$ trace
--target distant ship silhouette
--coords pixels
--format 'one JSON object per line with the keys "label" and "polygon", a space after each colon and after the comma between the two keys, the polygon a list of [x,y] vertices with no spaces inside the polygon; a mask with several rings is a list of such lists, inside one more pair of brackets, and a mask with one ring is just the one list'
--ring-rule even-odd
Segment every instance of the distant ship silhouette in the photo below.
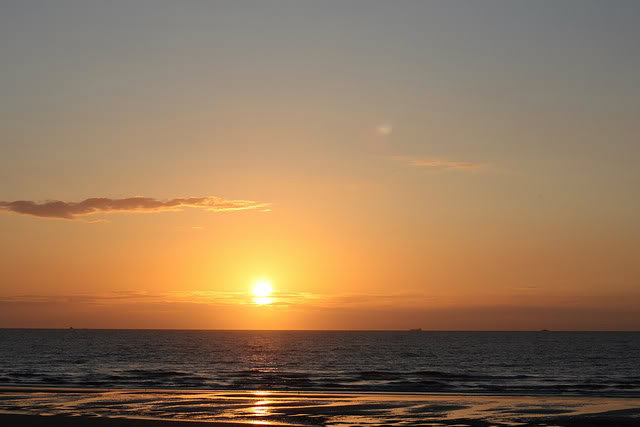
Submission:
{"label": "distant ship silhouette", "polygon": [[417,332],[422,331],[422,328],[415,328],[413,329],[409,329],[409,331],[413,332]]}

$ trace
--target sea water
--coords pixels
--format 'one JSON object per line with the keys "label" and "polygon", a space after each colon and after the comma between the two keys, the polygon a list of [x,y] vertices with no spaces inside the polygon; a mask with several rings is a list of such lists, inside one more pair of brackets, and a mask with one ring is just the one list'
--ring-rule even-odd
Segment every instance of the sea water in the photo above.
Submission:
{"label": "sea water", "polygon": [[0,385],[40,385],[70,387],[216,389],[221,390],[276,390],[385,392],[534,395],[640,396],[640,332],[440,332],[418,331],[271,331],[79,330],[0,329]]}

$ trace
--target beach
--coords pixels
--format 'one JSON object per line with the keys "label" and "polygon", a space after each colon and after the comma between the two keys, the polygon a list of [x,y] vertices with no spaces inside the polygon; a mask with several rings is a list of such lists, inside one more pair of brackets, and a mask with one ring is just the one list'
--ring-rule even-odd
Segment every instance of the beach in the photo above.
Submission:
{"label": "beach", "polygon": [[[177,420],[156,420],[106,417],[68,416],[46,416],[14,414],[0,414],[0,421],[3,425],[33,427],[60,427],[64,426],[75,427],[146,427],[166,427],[186,425],[194,427],[199,426],[211,426],[212,422],[189,422]],[[230,423],[220,422],[214,424],[218,426],[246,426],[246,423]]]}
{"label": "beach", "polygon": [[96,426],[137,426],[148,427],[175,426],[185,422],[189,425],[228,425],[251,424],[276,425],[416,425],[484,427],[521,425],[532,426],[636,426],[640,421],[640,398],[619,398],[538,396],[437,395],[419,394],[274,392],[264,391],[156,390],[71,389],[38,387],[2,387],[0,391],[0,422],[4,425],[37,426]]}

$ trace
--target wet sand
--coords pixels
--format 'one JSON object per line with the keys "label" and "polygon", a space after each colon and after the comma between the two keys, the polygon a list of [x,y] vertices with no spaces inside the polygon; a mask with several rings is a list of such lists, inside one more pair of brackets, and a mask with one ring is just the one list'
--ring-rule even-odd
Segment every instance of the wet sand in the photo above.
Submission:
{"label": "wet sand", "polygon": [[246,391],[240,392],[198,390],[139,390],[32,388],[0,387],[0,425],[32,426],[143,427],[222,425],[234,426],[250,424],[276,425],[418,425],[471,427],[508,426],[560,426],[564,427],[619,426],[640,426],[640,398],[548,397],[457,395],[330,393]]}
{"label": "wet sand", "polygon": [[224,427],[246,427],[248,423],[207,422],[205,421],[200,422],[196,421],[177,420],[143,419],[104,417],[72,416],[64,416],[60,415],[48,416],[32,415],[10,414],[0,414],[0,423],[5,426],[44,427],[180,427],[209,427],[213,425]]}

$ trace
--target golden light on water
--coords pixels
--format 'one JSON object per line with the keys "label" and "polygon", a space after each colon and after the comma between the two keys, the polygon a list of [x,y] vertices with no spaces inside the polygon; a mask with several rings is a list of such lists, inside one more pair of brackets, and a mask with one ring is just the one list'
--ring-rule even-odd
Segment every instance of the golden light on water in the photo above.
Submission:
{"label": "golden light on water", "polygon": [[269,304],[273,302],[273,298],[270,296],[273,292],[273,288],[270,283],[266,280],[260,280],[254,283],[252,290],[253,298],[254,303],[258,305],[264,305]]}

